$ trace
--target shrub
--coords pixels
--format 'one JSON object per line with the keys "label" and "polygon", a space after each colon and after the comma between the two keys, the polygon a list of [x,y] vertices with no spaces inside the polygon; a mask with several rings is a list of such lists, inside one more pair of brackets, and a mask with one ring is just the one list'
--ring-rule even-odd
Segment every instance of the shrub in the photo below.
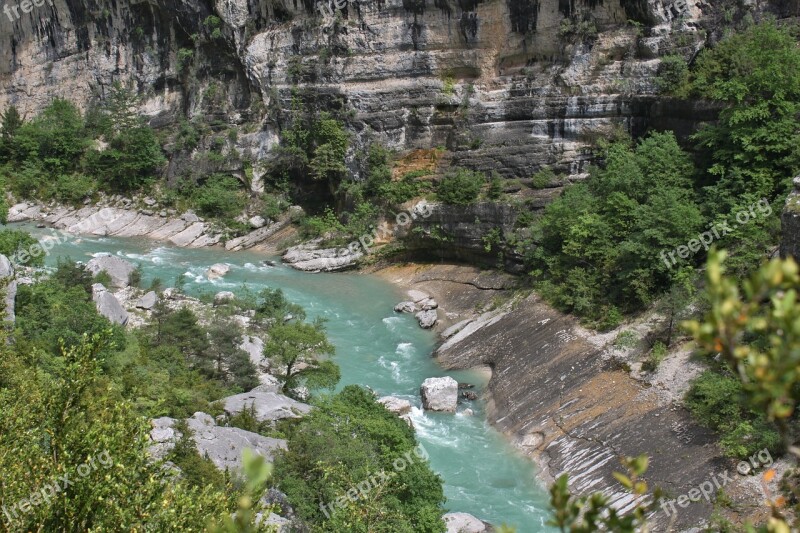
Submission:
{"label": "shrub", "polygon": [[4,255],[13,261],[16,260],[19,264],[27,266],[41,266],[44,262],[44,254],[40,253],[34,257],[29,253],[22,255],[25,260],[21,261],[18,255],[21,251],[30,252],[34,245],[38,245],[38,241],[28,233],[24,231],[11,229],[4,229],[0,231],[0,254]]}
{"label": "shrub", "polygon": [[642,363],[642,369],[646,371],[655,371],[666,356],[667,352],[667,348],[665,344],[660,341],[657,341],[652,348],[648,358]]}
{"label": "shrub", "polygon": [[[275,476],[279,489],[286,494],[300,517],[319,526],[315,530],[328,532],[351,531],[387,531],[429,533],[442,533],[446,529],[441,518],[444,499],[441,479],[430,469],[424,453],[415,454],[416,440],[412,429],[376,401],[372,393],[358,386],[350,385],[333,397],[322,400],[316,409],[289,429],[288,450],[279,453],[275,462]],[[330,503],[381,471],[393,473],[388,480],[380,484],[381,488],[369,492],[369,513],[360,505],[335,506],[324,513],[318,502]],[[391,465],[410,453],[411,460],[402,459],[408,466],[401,471]],[[390,526],[386,521],[387,516],[391,517]]]}
{"label": "shrub", "polygon": [[500,175],[493,171],[489,184],[489,188],[486,194],[487,198],[492,200],[496,200],[500,199],[503,193],[503,180]]}
{"label": "shrub", "polygon": [[244,208],[246,200],[239,181],[232,177],[215,174],[196,190],[192,196],[192,202],[198,211],[207,216],[222,218],[232,218],[240,214]]}
{"label": "shrub", "polygon": [[752,410],[746,402],[741,381],[734,377],[707,370],[694,380],[685,398],[686,405],[700,423],[720,433],[720,443],[726,454],[738,458],[744,458],[766,447],[773,453],[781,452],[781,438],[774,425],[766,420],[764,413]]}
{"label": "shrub", "polygon": [[444,177],[439,183],[436,190],[437,198],[446,204],[457,205],[469,205],[476,201],[485,182],[484,176],[477,172],[462,168]]}
{"label": "shrub", "polygon": [[91,178],[83,174],[60,174],[56,181],[54,194],[55,198],[64,203],[77,203],[94,194],[96,190],[96,182]]}
{"label": "shrub", "polygon": [[656,86],[660,92],[678,95],[684,95],[688,87],[689,77],[689,68],[687,62],[682,56],[674,55],[669,55],[662,58],[658,68],[657,75],[655,82]]}
{"label": "shrub", "polygon": [[302,220],[301,227],[303,234],[307,237],[314,237],[323,236],[327,234],[343,232],[345,228],[338,219],[336,215],[331,208],[326,208],[322,215],[307,217]]}
{"label": "shrub", "polygon": [[531,179],[532,179],[531,184],[534,189],[542,189],[547,187],[551,185],[557,181],[557,176],[553,170],[548,167],[544,167],[533,175]]}

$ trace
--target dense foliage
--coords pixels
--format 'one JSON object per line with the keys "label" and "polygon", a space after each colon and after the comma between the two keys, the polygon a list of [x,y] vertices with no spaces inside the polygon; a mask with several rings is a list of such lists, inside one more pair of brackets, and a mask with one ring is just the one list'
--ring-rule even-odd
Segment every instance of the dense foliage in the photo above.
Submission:
{"label": "dense foliage", "polygon": [[549,205],[537,226],[539,244],[530,255],[530,262],[542,292],[561,308],[594,319],[607,318],[638,309],[651,302],[659,292],[670,286],[675,271],[660,257],[661,250],[673,250],[696,236],[703,220],[692,190],[692,164],[671,133],[655,133],[634,146],[625,141],[613,143],[603,151],[603,165],[594,170],[589,181],[570,186],[560,198]]}
{"label": "dense foliage", "polygon": [[320,402],[312,413],[290,429],[288,451],[276,458],[275,475],[279,488],[287,494],[301,517],[315,524],[311,531],[338,533],[344,531],[352,532],[421,533],[444,532],[444,524],[441,519],[444,498],[441,479],[430,470],[424,452],[419,450],[412,428],[375,401],[374,394],[351,384],[336,395]]}

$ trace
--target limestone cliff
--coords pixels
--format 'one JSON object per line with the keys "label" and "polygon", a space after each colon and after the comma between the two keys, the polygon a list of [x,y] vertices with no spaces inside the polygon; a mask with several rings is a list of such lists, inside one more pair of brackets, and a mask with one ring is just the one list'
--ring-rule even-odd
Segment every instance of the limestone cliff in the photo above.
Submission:
{"label": "limestone cliff", "polygon": [[[360,0],[324,6],[311,0],[201,0],[193,2],[166,0],[99,2],[87,0],[41,0],[41,6],[0,15],[0,107],[13,102],[29,118],[55,96],[63,96],[85,108],[94,97],[102,97],[114,81],[131,82],[144,97],[142,108],[154,126],[174,125],[183,117],[204,119],[215,131],[227,125],[241,126],[238,137],[227,143],[226,152],[236,155],[223,170],[240,173],[246,164],[267,160],[294,101],[311,109],[339,110],[355,137],[354,150],[375,138],[396,149],[447,147],[452,153],[452,163],[524,178],[546,163],[575,176],[584,173],[589,143],[619,125],[637,134],[660,120],[681,131],[704,117],[702,109],[688,109],[655,99],[652,78],[662,55],[673,52],[690,58],[710,33],[706,31],[720,7],[695,0]],[[197,163],[194,151],[173,153],[167,172],[172,176]],[[254,189],[263,170],[254,164]],[[355,159],[350,162],[355,177],[359,174]]]}

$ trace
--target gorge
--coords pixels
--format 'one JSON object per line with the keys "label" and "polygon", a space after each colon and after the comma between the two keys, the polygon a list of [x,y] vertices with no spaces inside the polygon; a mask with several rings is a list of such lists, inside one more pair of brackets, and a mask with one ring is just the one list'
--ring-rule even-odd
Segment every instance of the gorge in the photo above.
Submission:
{"label": "gorge", "polygon": [[[51,0],[11,6],[0,17],[0,220],[0,249],[6,292],[9,341],[0,352],[0,405],[13,413],[0,429],[0,466],[14,470],[0,490],[3,510],[55,475],[98,453],[89,437],[119,451],[123,425],[138,436],[118,468],[142,475],[114,478],[130,496],[140,484],[148,503],[115,501],[99,519],[106,488],[94,482],[79,506],[60,500],[32,508],[45,529],[135,528],[157,518],[158,528],[217,531],[215,518],[248,521],[256,508],[296,520],[279,531],[457,532],[465,516],[440,518],[445,510],[474,515],[465,532],[502,531],[503,523],[522,533],[574,528],[593,514],[574,510],[596,502],[611,523],[619,512],[641,523],[606,527],[614,531],[734,530],[746,522],[763,523],[796,503],[796,351],[791,318],[794,273],[791,259],[759,275],[765,260],[798,257],[800,168],[800,3],[796,0],[118,0]],[[240,460],[242,478],[219,473],[184,437],[205,426],[253,432],[279,443],[273,467]],[[265,386],[310,406],[293,422],[264,424],[243,409],[233,425],[218,403],[252,390],[254,373],[270,367]],[[343,501],[321,509],[365,476],[353,464],[376,469],[418,442],[429,456],[415,476],[367,502]],[[458,380],[456,413],[424,410],[423,381],[444,375]],[[154,432],[176,438],[162,472],[143,459]],[[83,264],[104,253],[132,262],[122,277]],[[693,493],[749,459],[753,467],[709,495]],[[766,305],[743,306],[731,323],[751,328],[728,338],[721,317],[747,297]],[[730,221],[733,228],[702,249],[695,236]],[[770,208],[736,225],[731,222],[748,204]],[[750,278],[776,284],[753,296],[743,281]],[[403,424],[374,404],[388,395]],[[238,328],[251,343],[250,362],[243,362]],[[36,396],[32,383],[54,393],[55,401]],[[658,253],[688,251],[665,265]],[[174,467],[179,481],[155,482]],[[313,436],[341,437],[327,447]],[[743,288],[727,293],[720,278]]]}

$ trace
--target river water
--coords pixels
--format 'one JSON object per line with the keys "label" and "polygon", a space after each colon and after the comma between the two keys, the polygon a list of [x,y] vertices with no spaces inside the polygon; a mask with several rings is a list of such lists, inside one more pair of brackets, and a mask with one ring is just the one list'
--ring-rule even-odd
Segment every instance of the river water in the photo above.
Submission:
{"label": "river water", "polygon": [[[312,274],[300,272],[281,264],[278,259],[251,252],[228,252],[218,249],[183,249],[145,240],[81,236],[60,242],[45,260],[48,265],[54,265],[60,256],[84,262],[97,252],[109,252],[139,264],[143,272],[143,286],[148,286],[152,278],[160,278],[165,286],[173,286],[179,275],[186,275],[185,293],[196,295],[226,290],[237,291],[245,287],[257,291],[264,287],[281,288],[289,300],[304,306],[310,319],[319,316],[327,319],[326,330],[336,349],[335,359],[343,371],[340,387],[349,384],[367,385],[381,395],[393,395],[410,400],[415,407],[412,415],[418,438],[429,454],[431,467],[444,478],[447,510],[467,512],[495,524],[505,523],[516,527],[519,533],[534,533],[553,530],[544,525],[549,515],[546,491],[535,478],[534,464],[521,456],[486,422],[481,402],[473,402],[474,416],[425,412],[420,409],[419,386],[426,377],[450,375],[459,381],[483,385],[481,376],[471,372],[446,372],[437,366],[431,356],[436,340],[434,333],[420,329],[412,315],[394,313],[393,306],[404,297],[401,290],[378,278],[361,274]],[[203,274],[213,263],[227,263],[232,269],[223,279],[208,281]],[[38,237],[52,232],[25,224],[24,228]],[[276,266],[263,265],[265,259],[276,259]]]}

